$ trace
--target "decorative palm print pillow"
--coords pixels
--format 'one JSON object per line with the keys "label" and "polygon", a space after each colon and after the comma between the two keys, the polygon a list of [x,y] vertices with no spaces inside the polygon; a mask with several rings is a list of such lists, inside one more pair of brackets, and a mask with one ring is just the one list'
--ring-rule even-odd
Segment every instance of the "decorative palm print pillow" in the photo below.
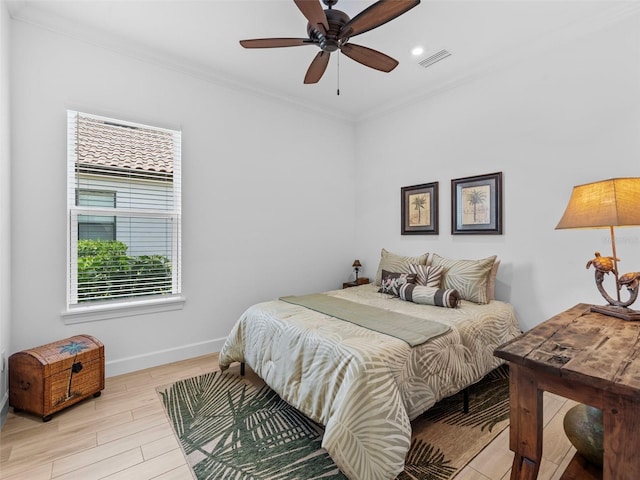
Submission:
{"label": "decorative palm print pillow", "polygon": [[406,284],[415,284],[416,280],[416,274],[408,273],[389,272],[385,270],[382,270],[381,281],[381,286],[378,292],[399,296],[399,289]]}

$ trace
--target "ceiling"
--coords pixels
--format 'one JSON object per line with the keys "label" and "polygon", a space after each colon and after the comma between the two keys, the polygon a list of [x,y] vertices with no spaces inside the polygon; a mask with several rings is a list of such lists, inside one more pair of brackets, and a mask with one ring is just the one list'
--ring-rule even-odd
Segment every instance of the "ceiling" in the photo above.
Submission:
{"label": "ceiling", "polygon": [[[326,72],[317,85],[303,85],[303,78],[318,49],[314,46],[267,49],[244,49],[238,44],[241,39],[273,37],[306,37],[306,20],[292,0],[47,0],[40,1],[11,0],[7,1],[12,18],[40,25],[95,43],[168,65],[234,88],[248,89],[350,120],[357,120],[402,105],[474,77],[508,62],[516,61],[565,39],[610,23],[637,9],[637,0],[622,1],[608,0],[424,0],[416,7],[385,25],[352,38],[351,42],[378,50],[398,60],[400,65],[390,73],[383,73],[366,67],[344,56],[333,53]],[[352,17],[375,2],[362,0],[340,0],[335,7]],[[425,69],[419,62],[444,49],[452,54]],[[422,46],[425,52],[416,58],[409,53],[414,46]]]}

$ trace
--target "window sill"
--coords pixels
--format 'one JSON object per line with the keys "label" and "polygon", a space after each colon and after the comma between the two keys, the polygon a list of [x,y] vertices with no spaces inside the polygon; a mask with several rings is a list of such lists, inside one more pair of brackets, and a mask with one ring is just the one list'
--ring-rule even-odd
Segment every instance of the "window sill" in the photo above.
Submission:
{"label": "window sill", "polygon": [[71,307],[66,311],[62,312],[61,316],[65,324],[74,324],[140,315],[146,314],[163,312],[182,309],[186,300],[183,296],[176,296],[167,298],[114,303],[87,306],[85,305]]}

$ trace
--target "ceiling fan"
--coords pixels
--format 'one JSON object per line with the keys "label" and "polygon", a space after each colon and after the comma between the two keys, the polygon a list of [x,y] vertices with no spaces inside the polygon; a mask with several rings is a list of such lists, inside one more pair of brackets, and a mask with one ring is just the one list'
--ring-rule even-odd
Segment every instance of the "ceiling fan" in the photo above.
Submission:
{"label": "ceiling fan", "polygon": [[348,57],[368,67],[388,73],[398,65],[398,61],[376,50],[349,42],[350,38],[378,27],[403,14],[420,3],[420,0],[380,0],[351,18],[346,13],[332,8],[339,0],[321,0],[328,8],[324,9],[318,0],[293,0],[308,21],[307,30],[308,38],[270,38],[241,40],[240,44],[245,48],[273,48],[312,45],[318,46],[320,50],[311,63],[304,78],[304,84],[317,83],[325,72],[332,52],[339,50]]}

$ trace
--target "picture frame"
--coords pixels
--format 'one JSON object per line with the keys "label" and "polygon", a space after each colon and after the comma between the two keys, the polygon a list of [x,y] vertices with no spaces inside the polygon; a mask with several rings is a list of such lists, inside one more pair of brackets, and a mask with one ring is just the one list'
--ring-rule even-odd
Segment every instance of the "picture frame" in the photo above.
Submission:
{"label": "picture frame", "polygon": [[422,184],[404,187],[401,188],[401,235],[436,235],[439,233],[438,218],[438,182],[431,182]]}
{"label": "picture frame", "polygon": [[502,234],[503,225],[502,216],[502,172],[488,174],[455,179],[451,180],[451,196],[452,234]]}

